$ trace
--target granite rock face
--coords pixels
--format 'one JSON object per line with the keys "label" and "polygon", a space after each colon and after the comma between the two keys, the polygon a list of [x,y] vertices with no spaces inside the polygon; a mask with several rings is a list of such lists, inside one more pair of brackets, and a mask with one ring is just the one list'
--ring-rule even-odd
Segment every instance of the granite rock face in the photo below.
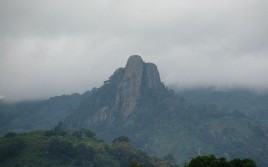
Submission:
{"label": "granite rock face", "polygon": [[156,65],[152,63],[146,63],[145,65],[144,76],[144,80],[146,81],[144,81],[147,88],[152,89],[157,89],[163,86],[163,84],[161,82],[159,73]]}
{"label": "granite rock face", "polygon": [[116,98],[115,109],[121,113],[123,117],[127,117],[132,113],[134,112],[139,101],[142,95],[142,88],[155,89],[156,89],[162,86],[159,73],[157,69],[157,66],[151,63],[145,63],[140,56],[136,55],[133,55],[128,59],[127,64],[125,68],[123,77],[121,81],[119,83]]}
{"label": "granite rock face", "polygon": [[118,89],[116,97],[116,101],[115,105],[120,112],[124,117],[126,117],[134,111],[139,99],[140,99],[141,93],[141,88],[143,75],[144,63],[141,57],[136,55],[129,57],[122,80],[119,82]]}

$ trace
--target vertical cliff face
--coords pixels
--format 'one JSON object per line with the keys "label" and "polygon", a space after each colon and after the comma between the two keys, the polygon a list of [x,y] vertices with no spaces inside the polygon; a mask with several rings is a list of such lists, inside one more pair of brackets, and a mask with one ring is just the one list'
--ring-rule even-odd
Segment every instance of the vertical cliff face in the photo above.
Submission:
{"label": "vertical cliff face", "polygon": [[122,81],[119,83],[118,88],[116,99],[116,104],[117,108],[124,117],[126,117],[135,110],[135,108],[141,95],[141,87],[143,75],[144,63],[141,57],[137,55],[134,55],[129,58],[126,66],[125,69]]}
{"label": "vertical cliff face", "polygon": [[160,76],[156,65],[152,63],[147,63],[145,64],[144,75],[144,81],[147,88],[152,89],[157,89],[161,87],[162,86],[164,86],[161,83]]}
{"label": "vertical cliff face", "polygon": [[128,60],[124,73],[123,78],[119,83],[116,98],[115,110],[119,111],[123,117],[127,117],[132,113],[134,112],[142,94],[142,87],[145,88],[143,87],[150,89],[156,89],[162,86],[158,70],[157,69],[156,65],[155,65],[151,63],[144,63],[144,62],[141,57],[137,55],[132,55]]}

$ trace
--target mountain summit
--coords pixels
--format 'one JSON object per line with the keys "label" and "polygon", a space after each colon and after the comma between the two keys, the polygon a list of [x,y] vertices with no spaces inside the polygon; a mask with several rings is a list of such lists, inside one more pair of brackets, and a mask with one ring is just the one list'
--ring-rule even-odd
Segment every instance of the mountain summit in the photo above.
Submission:
{"label": "mountain summit", "polygon": [[119,119],[126,119],[132,114],[140,108],[142,99],[144,99],[145,94],[149,92],[158,92],[162,90],[166,90],[165,86],[161,81],[157,66],[152,63],[145,63],[139,55],[133,55],[129,57],[125,68],[120,68],[116,70],[109,80],[105,81],[103,86],[97,89],[96,88],[89,92],[83,95],[81,104],[67,119],[68,125],[78,126],[89,127],[91,128],[101,124],[104,122],[113,122]]}
{"label": "mountain summit", "polygon": [[116,100],[115,105],[117,107],[116,110],[119,110],[123,115],[125,117],[129,116],[136,108],[139,101],[141,97],[143,89],[156,89],[163,86],[160,80],[159,72],[158,71],[156,65],[155,65],[151,63],[144,63],[144,62],[141,57],[137,55],[133,55],[128,59],[127,64],[124,70],[122,79],[119,82],[117,86]]}

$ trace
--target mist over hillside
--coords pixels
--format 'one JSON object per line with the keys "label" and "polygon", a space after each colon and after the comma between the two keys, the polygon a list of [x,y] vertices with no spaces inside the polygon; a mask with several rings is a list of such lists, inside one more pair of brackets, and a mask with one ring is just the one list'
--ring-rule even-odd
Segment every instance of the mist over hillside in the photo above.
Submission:
{"label": "mist over hillside", "polygon": [[1,121],[0,133],[4,134],[10,131],[23,132],[41,129],[49,129],[56,125],[59,121],[63,122],[64,127],[68,129],[86,128],[94,130],[98,137],[107,141],[111,141],[117,136],[126,136],[130,138],[134,145],[147,151],[150,153],[160,155],[172,154],[180,162],[184,162],[188,161],[190,157],[199,155],[214,154],[219,157],[232,158],[238,157],[245,158],[250,158],[256,161],[259,166],[266,166],[268,162],[266,161],[267,143],[268,122],[267,121],[267,94],[259,94],[246,90],[241,90],[235,89],[230,91],[206,89],[187,90],[175,93],[175,91],[165,86],[160,77],[156,64],[146,62],[138,55],[130,56],[124,68],[119,68],[105,81],[101,87],[95,88],[82,94],[76,94],[53,97],[42,101],[24,102],[11,104],[1,103],[0,107]]}

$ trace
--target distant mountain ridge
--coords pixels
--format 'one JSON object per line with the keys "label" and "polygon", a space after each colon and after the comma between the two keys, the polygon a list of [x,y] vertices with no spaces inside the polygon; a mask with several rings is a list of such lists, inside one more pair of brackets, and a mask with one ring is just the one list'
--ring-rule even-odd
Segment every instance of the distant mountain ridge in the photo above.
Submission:
{"label": "distant mountain ridge", "polygon": [[0,136],[10,131],[15,132],[25,132],[42,129],[49,129],[57,125],[58,121],[63,121],[64,119],[69,113],[73,108],[79,107],[81,95],[74,93],[76,94],[52,97],[46,100],[31,101],[15,103],[10,103],[0,102]]}
{"label": "distant mountain ridge", "polygon": [[268,94],[266,93],[259,93],[245,89],[236,89],[222,90],[218,90],[210,88],[200,88],[198,89],[193,89],[189,90],[177,91],[177,93],[184,97],[186,101],[191,102],[191,103],[196,105],[207,104],[211,104],[216,105],[220,107],[223,107],[242,112],[252,118],[259,120],[268,125]]}

